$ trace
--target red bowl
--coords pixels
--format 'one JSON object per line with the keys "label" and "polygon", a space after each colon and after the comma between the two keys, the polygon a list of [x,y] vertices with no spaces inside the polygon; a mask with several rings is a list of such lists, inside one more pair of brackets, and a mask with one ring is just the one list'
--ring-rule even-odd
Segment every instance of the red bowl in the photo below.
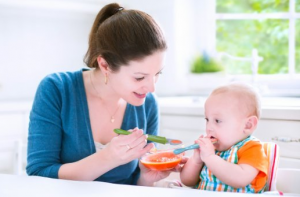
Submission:
{"label": "red bowl", "polygon": [[174,155],[173,150],[168,150],[166,151],[159,151],[148,153],[141,158],[141,163],[146,167],[152,170],[163,171],[170,170],[176,167],[180,162],[183,154]]}

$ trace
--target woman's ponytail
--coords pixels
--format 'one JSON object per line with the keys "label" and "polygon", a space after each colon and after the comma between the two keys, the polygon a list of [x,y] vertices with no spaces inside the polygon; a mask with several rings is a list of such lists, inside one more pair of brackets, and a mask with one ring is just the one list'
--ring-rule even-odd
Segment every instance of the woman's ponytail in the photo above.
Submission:
{"label": "woman's ponytail", "polygon": [[160,50],[164,51],[167,47],[165,39],[160,28],[153,18],[144,12],[137,10],[126,10],[117,3],[112,3],[103,7],[97,15],[91,30],[89,38],[89,45],[84,61],[89,68],[98,68],[97,58],[100,56],[104,58],[112,71],[117,71],[122,66],[127,65],[130,61],[144,58],[146,56],[150,55],[154,52]]}
{"label": "woman's ponytail", "polygon": [[84,59],[85,63],[90,67],[94,67],[94,68],[98,67],[97,58],[97,56],[95,56],[95,52],[96,54],[98,53],[97,48],[97,41],[96,43],[97,37],[97,32],[99,28],[100,25],[108,18],[120,11],[124,9],[125,8],[118,6],[120,5],[116,3],[112,3],[105,6],[101,9],[97,15],[92,27],[89,37],[89,47]]}

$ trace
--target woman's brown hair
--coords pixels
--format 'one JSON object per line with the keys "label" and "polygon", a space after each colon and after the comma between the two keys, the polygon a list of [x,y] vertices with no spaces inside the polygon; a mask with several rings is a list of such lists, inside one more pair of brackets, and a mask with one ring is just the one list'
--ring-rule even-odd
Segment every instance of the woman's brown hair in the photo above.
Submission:
{"label": "woman's brown hair", "polygon": [[129,61],[141,59],[157,51],[162,50],[160,51],[166,50],[167,46],[164,36],[160,28],[153,18],[144,12],[136,10],[127,10],[121,7],[116,2],[103,7],[97,15],[91,30],[89,38],[89,45],[88,50],[85,56],[84,61],[89,68],[98,68],[97,57],[102,56],[108,64],[111,70],[118,71],[121,65],[126,65]]}

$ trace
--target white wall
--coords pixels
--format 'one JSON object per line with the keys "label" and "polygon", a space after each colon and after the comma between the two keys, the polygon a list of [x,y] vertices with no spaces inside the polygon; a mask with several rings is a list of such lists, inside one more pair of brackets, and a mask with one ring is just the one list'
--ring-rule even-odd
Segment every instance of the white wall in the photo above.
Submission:
{"label": "white wall", "polygon": [[[85,66],[83,62],[83,58],[87,49],[88,35],[94,19],[99,10],[107,3],[115,1],[97,0],[60,0],[62,1],[48,0],[33,1],[25,0],[0,0],[0,101],[13,100],[32,100],[34,96],[36,88],[42,78],[46,75],[53,72],[77,70]],[[213,36],[205,25],[212,24],[207,16],[207,6],[214,5],[208,0],[202,0],[201,4],[196,0],[153,0],[149,1],[131,0],[120,0],[119,3],[127,9],[140,9],[152,15],[160,24],[164,31],[168,44],[168,49],[163,74],[157,85],[157,95],[172,95],[185,94],[187,91],[185,77],[188,70],[188,66],[192,58],[197,52],[201,52],[206,46],[214,47],[206,42],[211,39],[201,39],[205,36],[211,37]],[[198,11],[192,11],[194,6],[199,6]],[[204,23],[203,29],[199,28],[199,23]]]}
{"label": "white wall", "polygon": [[[1,87],[0,92],[0,100],[10,100],[33,99],[37,85],[44,76],[52,72],[77,70],[84,66],[83,61],[83,57],[87,48],[88,35],[95,16],[95,12],[70,8],[61,4],[53,5],[53,7],[43,6],[48,1],[41,1],[41,4],[29,4],[29,0],[22,4],[20,3],[15,4],[8,0],[6,1],[0,1],[0,80]],[[98,7],[102,7],[101,3]]]}

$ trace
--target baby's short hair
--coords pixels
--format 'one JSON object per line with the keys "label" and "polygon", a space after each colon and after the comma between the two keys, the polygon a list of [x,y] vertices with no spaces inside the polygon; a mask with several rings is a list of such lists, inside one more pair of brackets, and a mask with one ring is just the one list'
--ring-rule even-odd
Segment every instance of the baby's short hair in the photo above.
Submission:
{"label": "baby's short hair", "polygon": [[226,93],[234,94],[238,100],[240,104],[244,104],[245,107],[248,114],[249,115],[255,115],[259,119],[261,115],[261,105],[260,96],[259,94],[254,87],[248,84],[239,82],[233,82],[226,85],[221,86],[213,90],[211,94],[209,95],[214,95]]}

